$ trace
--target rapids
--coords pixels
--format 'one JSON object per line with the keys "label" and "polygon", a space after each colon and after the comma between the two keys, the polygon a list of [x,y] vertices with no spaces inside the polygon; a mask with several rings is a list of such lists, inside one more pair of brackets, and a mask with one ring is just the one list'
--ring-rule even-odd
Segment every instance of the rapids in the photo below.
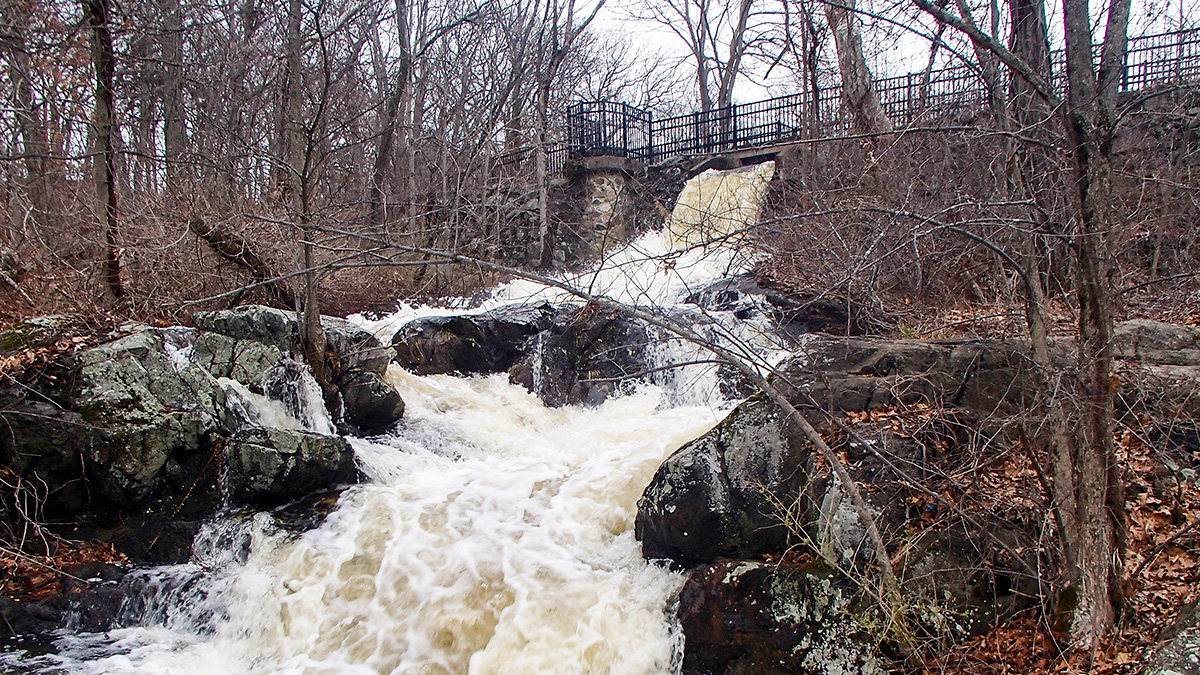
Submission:
{"label": "rapids", "polygon": [[[239,675],[245,673],[554,674],[599,673],[642,675],[678,671],[682,639],[666,615],[683,576],[646,563],[632,532],[637,500],[659,465],[673,450],[711,428],[735,402],[722,396],[713,364],[693,364],[682,370],[664,370],[597,407],[550,408],[502,375],[488,377],[416,376],[390,365],[386,377],[408,402],[404,422],[390,435],[350,439],[367,481],[344,491],[335,510],[315,529],[300,535],[289,533],[269,514],[221,518],[200,532],[191,563],[134,572],[136,602],[127,602],[128,627],[100,634],[64,630],[55,636],[53,654],[11,652],[0,657],[0,666],[41,673],[126,673]],[[736,245],[741,230],[754,222],[774,166],[768,164],[731,172],[709,172],[689,181],[665,229],[644,235],[588,272],[562,280],[640,307],[669,308],[712,281],[743,270],[752,262]],[[280,404],[226,383],[235,412],[254,424],[332,430],[327,413],[311,410],[308,380],[301,373],[291,388],[300,402]],[[466,313],[537,300],[571,301],[564,292],[529,281],[515,281],[497,289],[476,307],[409,307],[379,321],[358,320],[387,340],[398,327],[419,316]],[[765,324],[706,312],[713,339],[737,339],[763,358],[772,359],[782,346]],[[657,366],[703,360],[696,347],[665,338],[655,350]]]}

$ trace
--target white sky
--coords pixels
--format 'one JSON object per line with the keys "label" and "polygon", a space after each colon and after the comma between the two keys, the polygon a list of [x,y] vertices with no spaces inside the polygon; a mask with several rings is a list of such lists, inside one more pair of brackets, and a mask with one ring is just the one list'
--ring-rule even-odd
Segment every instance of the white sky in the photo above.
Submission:
{"label": "white sky", "polygon": [[[629,19],[630,8],[646,0],[609,0],[596,18],[595,25],[601,30],[620,34],[629,40],[638,53],[648,55],[661,54],[687,60],[689,52],[671,31],[655,22]],[[924,37],[893,26],[884,37],[868,21],[864,31],[870,65],[874,74],[880,77],[899,75],[921,70],[926,66],[930,42]],[[1130,36],[1146,35],[1174,30],[1183,25],[1190,28],[1200,26],[1200,0],[1133,0],[1130,30]],[[766,87],[746,77],[740,77],[735,96],[738,102],[747,102],[787,93],[789,85],[779,83]],[[1046,6],[1053,39],[1056,27],[1060,26],[1061,5],[1055,0],[1047,0]],[[882,12],[888,6],[895,7],[890,0],[860,0],[860,6]],[[689,62],[684,66],[689,74],[694,72]],[[765,4],[774,0],[757,0]],[[1103,35],[1101,26],[1096,35]],[[947,38],[954,31],[947,29]],[[1094,5],[1102,4],[1093,0]]]}

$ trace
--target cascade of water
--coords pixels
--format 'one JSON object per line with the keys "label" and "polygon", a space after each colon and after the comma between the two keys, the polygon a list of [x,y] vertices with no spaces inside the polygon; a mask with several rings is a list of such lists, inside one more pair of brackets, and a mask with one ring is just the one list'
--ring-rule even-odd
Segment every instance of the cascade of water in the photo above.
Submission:
{"label": "cascade of water", "polygon": [[[562,275],[559,280],[572,287],[638,307],[662,308],[678,304],[716,279],[747,271],[755,260],[743,244],[743,231],[757,221],[768,185],[774,174],[774,162],[728,171],[707,171],[688,181],[663,229],[647,232],[613,253],[586,272]],[[504,306],[544,301],[557,303],[578,302],[577,298],[564,290],[522,278],[499,286],[480,303],[464,298],[452,299],[435,306],[406,306],[391,315],[374,321],[362,320],[362,324],[386,341],[404,324],[420,317],[480,313]]]}
{"label": "cascade of water", "polygon": [[[54,656],[0,656],[0,664],[47,673],[302,673],[306,674],[593,673],[645,675],[677,671],[680,635],[665,619],[665,609],[683,577],[644,562],[631,529],[639,495],[665,456],[712,427],[728,404],[711,363],[657,372],[654,383],[595,407],[550,409],[502,375],[487,377],[415,376],[392,365],[385,377],[407,400],[405,424],[390,436],[350,440],[368,481],[345,492],[336,509],[319,528],[296,537],[274,527],[270,515],[213,524],[198,537],[195,559],[187,565],[140,572],[143,592],[127,627],[100,634],[60,634]],[[568,280],[642,306],[672,306],[719,276],[743,270],[750,263],[734,244],[738,230],[754,220],[773,168],[769,164],[735,172],[705,174],[689,183],[665,231],[647,234],[589,273]],[[289,371],[264,384],[274,402],[230,381],[223,383],[246,423],[288,425],[334,433],[315,381]],[[742,348],[767,354],[781,345],[766,338],[766,325],[692,307],[678,316],[712,339],[742,341]],[[567,300],[546,286],[515,281],[497,291],[484,308],[534,299]],[[654,348],[658,365],[709,359],[694,346],[663,336]],[[461,311],[424,307],[372,324],[383,337],[417,315]]]}
{"label": "cascade of water", "polygon": [[287,415],[299,421],[306,430],[327,434],[336,433],[336,428],[325,406],[320,386],[306,366],[290,359],[286,359],[265,378],[264,389],[270,398],[281,403]]}

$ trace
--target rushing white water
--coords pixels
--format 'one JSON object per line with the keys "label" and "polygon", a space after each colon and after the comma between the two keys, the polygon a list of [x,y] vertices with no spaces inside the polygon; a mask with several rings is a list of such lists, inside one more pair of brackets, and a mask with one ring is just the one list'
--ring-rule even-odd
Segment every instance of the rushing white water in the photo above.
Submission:
{"label": "rushing white water", "polygon": [[[661,373],[629,395],[611,398],[600,406],[551,409],[505,377],[415,376],[391,365],[386,376],[408,402],[404,424],[389,436],[350,440],[368,481],[346,491],[323,525],[298,537],[281,530],[270,515],[213,523],[197,539],[191,564],[138,572],[142,598],[130,627],[101,634],[62,633],[51,656],[7,655],[0,664],[44,672],[233,675],[256,673],[337,674],[651,674],[677,672],[680,637],[665,615],[682,577],[644,562],[632,531],[637,499],[666,455],[714,425],[731,403],[719,394],[714,366],[698,365]],[[708,173],[688,184],[666,230],[644,236],[588,274],[567,280],[627,302],[656,307],[677,304],[699,287],[750,264],[733,245],[700,245],[713,237],[728,239],[754,220],[773,167],[766,165],[736,172]],[[223,383],[243,423],[332,431],[328,418],[308,409],[319,399],[300,376],[275,383],[275,400],[255,395],[233,381]],[[752,340],[746,349],[767,353],[779,345],[760,338],[766,327],[742,326],[730,317],[696,314],[697,329],[714,337]],[[560,291],[520,280],[500,289],[482,309],[534,299],[566,300]],[[665,340],[654,348],[661,364],[701,360],[700,351],[677,340]],[[418,315],[454,311],[422,307],[372,324],[383,337]]]}
{"label": "rushing white water", "polygon": [[[566,285],[636,307],[662,308],[677,304],[691,294],[718,279],[747,271],[754,261],[747,247],[741,246],[743,230],[757,221],[767,187],[774,174],[774,162],[728,171],[707,171],[688,181],[664,227],[647,232],[607,257],[588,271],[559,278]],[[423,306],[407,307],[378,321],[363,321],[365,325],[387,340],[403,325],[418,317],[480,313],[502,306],[540,301],[569,302],[579,300],[567,291],[532,280],[518,279],[498,287],[483,301],[472,305],[466,300],[451,301],[437,307]]]}

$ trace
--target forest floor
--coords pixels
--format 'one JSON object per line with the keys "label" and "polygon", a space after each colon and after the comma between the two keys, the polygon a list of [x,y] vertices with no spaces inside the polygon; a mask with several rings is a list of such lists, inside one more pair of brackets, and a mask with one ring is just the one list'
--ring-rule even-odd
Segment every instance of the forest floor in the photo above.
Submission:
{"label": "forest floor", "polygon": [[[1053,607],[1041,607],[1003,623],[985,635],[963,643],[927,661],[921,675],[1037,675],[1055,673],[1110,675],[1132,675],[1143,671],[1160,643],[1177,635],[1180,621],[1195,611],[1200,595],[1200,489],[1195,479],[1177,480],[1164,489],[1162,463],[1156,452],[1135,429],[1123,429],[1117,435],[1118,453],[1126,484],[1128,527],[1128,549],[1124,560],[1126,603],[1117,629],[1094,657],[1069,650],[1064,636],[1054,629]],[[1026,468],[1017,464],[999,467],[994,475],[1018,477]],[[991,488],[1000,492],[1013,489],[1014,481],[993,482]]]}

